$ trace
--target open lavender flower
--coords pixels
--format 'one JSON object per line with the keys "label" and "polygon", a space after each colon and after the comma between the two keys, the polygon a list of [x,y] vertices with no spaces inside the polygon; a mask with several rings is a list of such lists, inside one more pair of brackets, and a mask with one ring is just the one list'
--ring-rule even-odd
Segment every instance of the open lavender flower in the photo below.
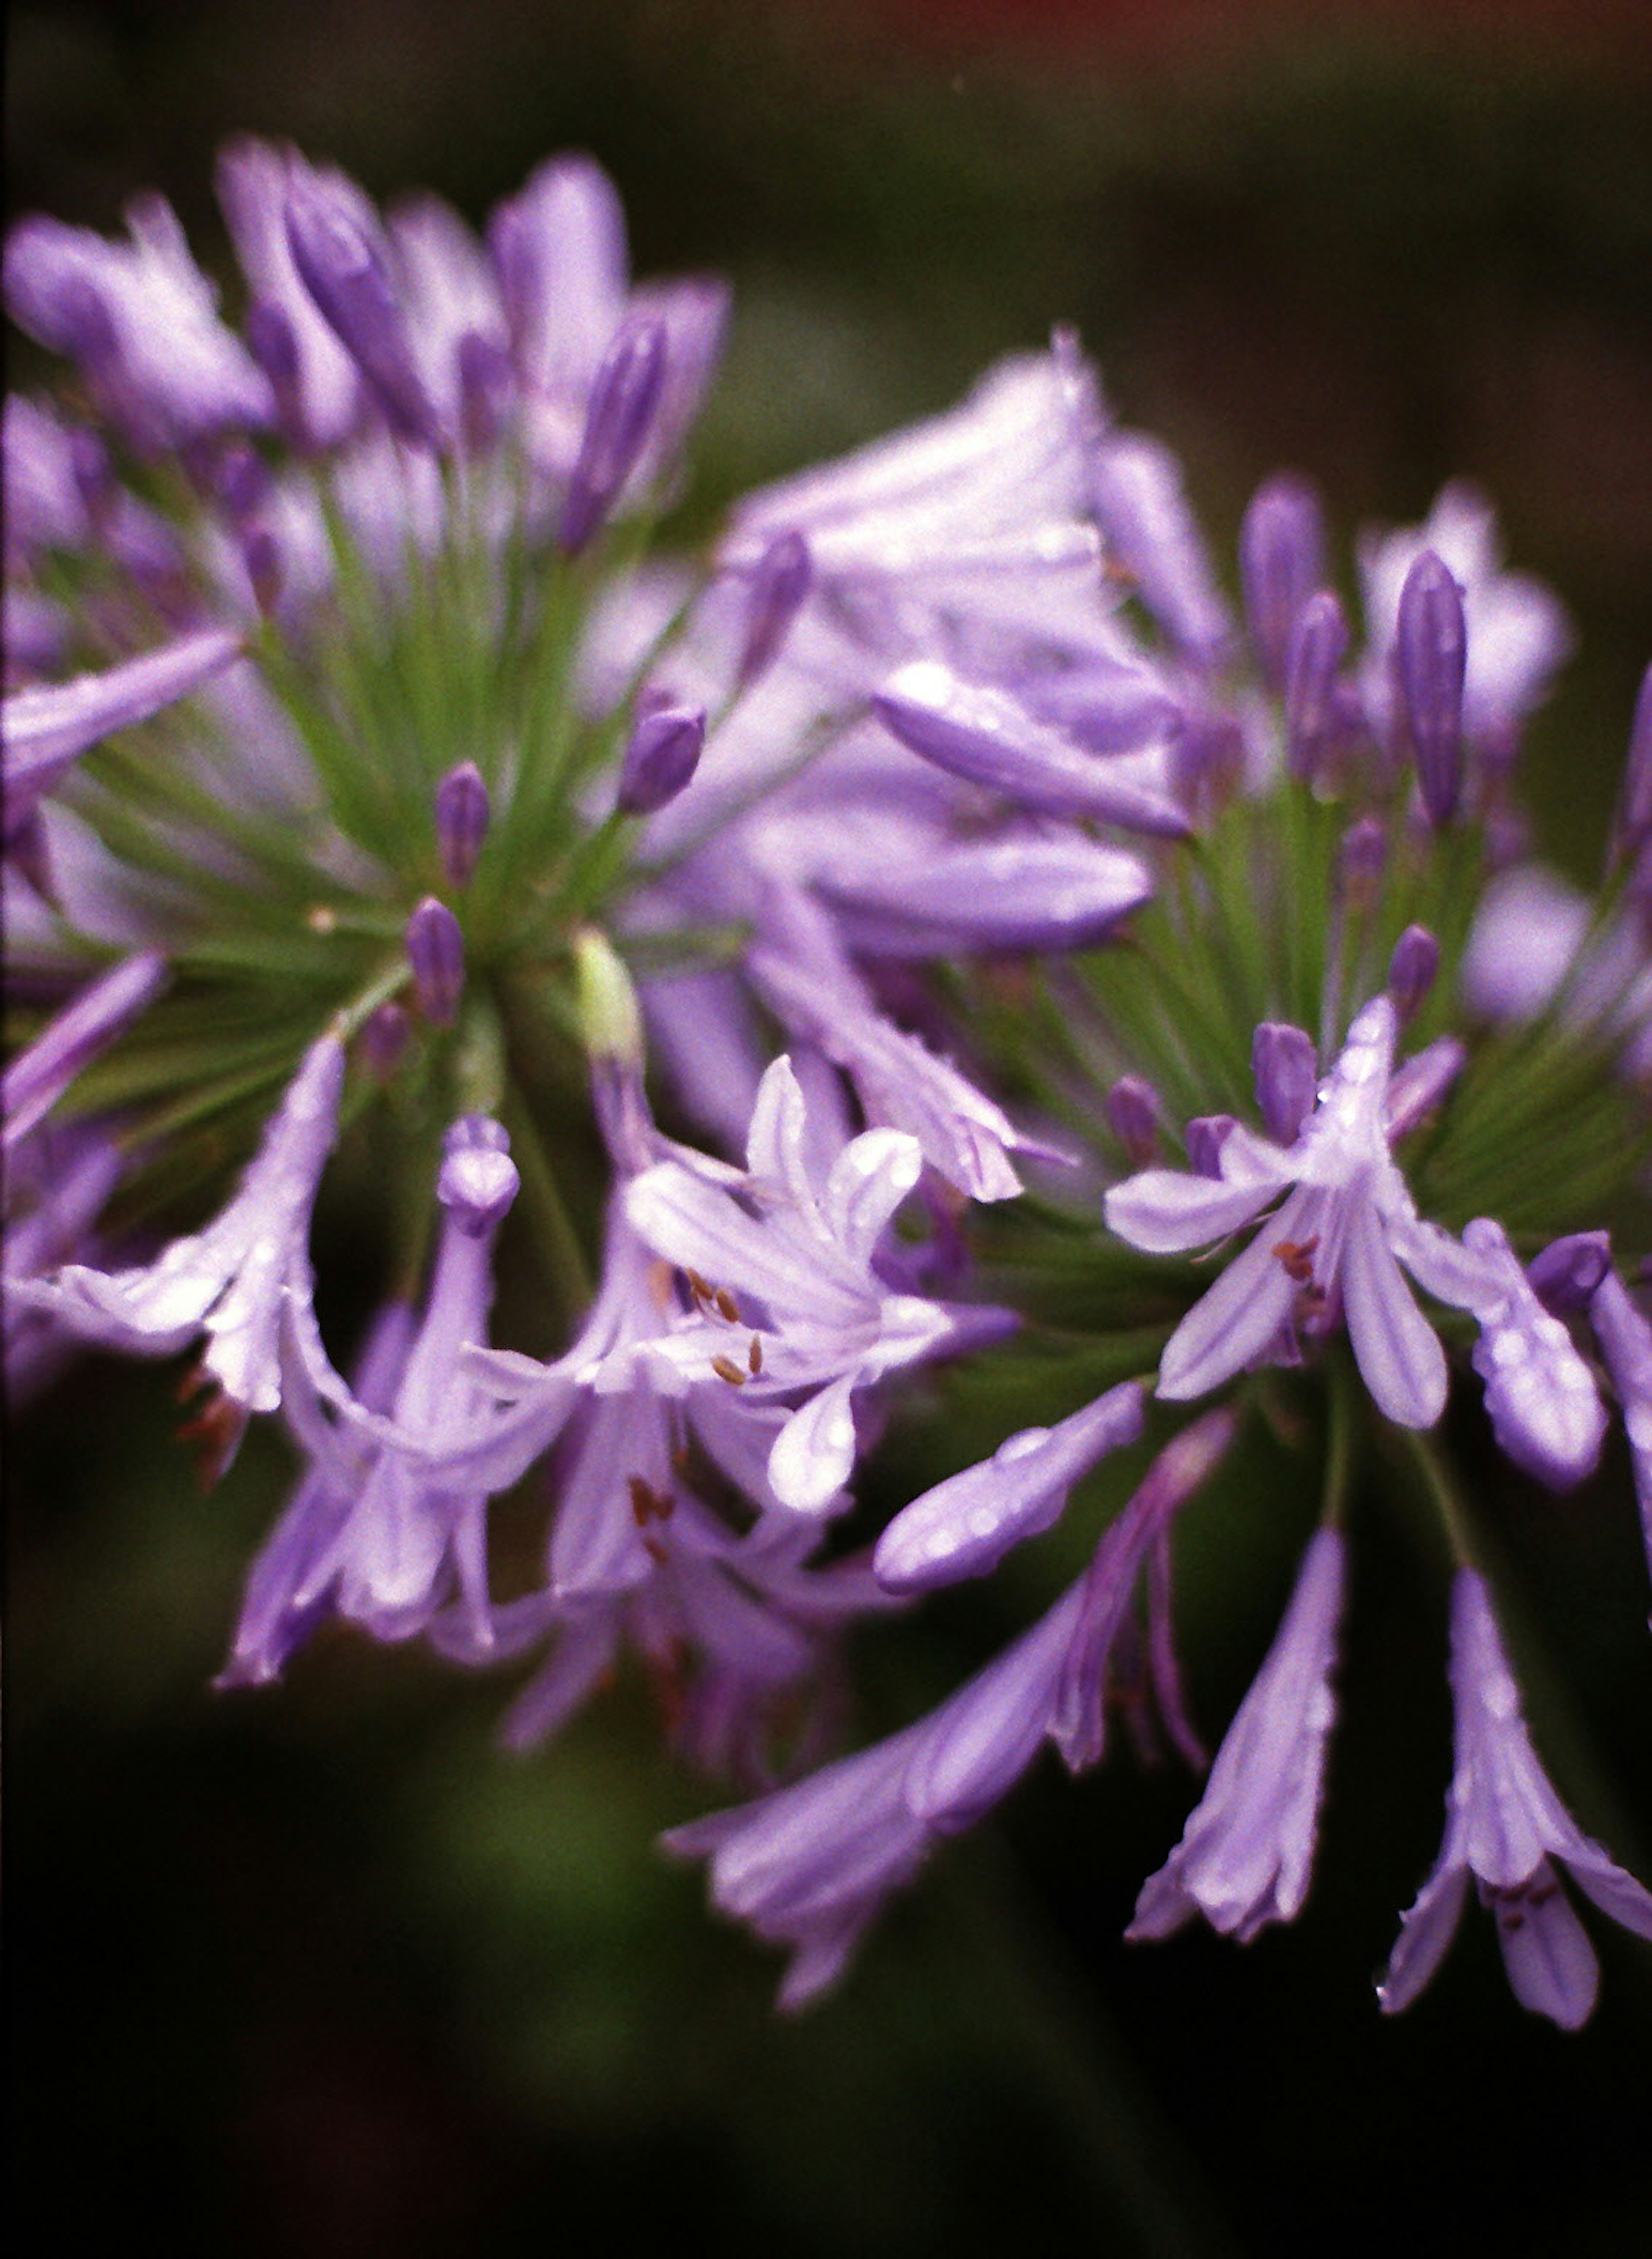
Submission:
{"label": "open lavender flower", "polygon": [[[324,1624],[527,1674],[505,1719],[514,1745],[541,1743],[615,1671],[641,1664],[677,1749],[760,1799],[673,1832],[673,1849],[710,1857],[715,1901],[792,1950],[791,2004],[835,1982],[870,1921],[943,1838],[999,1804],[1048,1740],[1075,1771],[1100,1757],[1114,1719],[1203,1768],[1170,1607],[1179,1519],[1195,1497],[1213,1531],[1265,1427],[1307,1550],[1292,1601],[1174,1852],[1142,1889],[1131,1935],[1164,1935],[1197,1913],[1243,1940],[1303,1905],[1315,1844],[1347,1551],[1391,1456],[1408,1460],[1466,1562],[1465,1447],[1560,1491],[1607,1480],[1616,1415],[1652,1532],[1652,1332],[1634,1286],[1649,1244],[1647,696],[1595,903],[1508,859],[1520,731],[1566,646],[1556,601],[1499,564],[1488,505],[1449,488],[1423,526],[1364,539],[1363,637],[1333,588],[1319,498],[1288,474],[1260,490],[1240,537],[1241,616],[1166,448],[1116,424],[1072,336],[1000,362],[953,409],[740,501],[697,559],[666,552],[727,309],[716,281],[632,281],[617,194],[588,158],[553,157],[476,232],[431,197],[390,210],[295,149],[237,141],[217,181],[247,299],[238,325],[160,199],[135,203],[125,242],[25,217],[4,255],[12,316],[74,373],[69,401],[6,406],[7,1372],[38,1382],[74,1344],[197,1361],[192,1436],[216,1479],[253,1414],[281,1414],[304,1467],[250,1575],[224,1684],[277,1678]],[[1478,1573],[1460,1568],[1453,1639],[1459,1764],[1446,1851],[1397,1948],[1384,2006],[1404,2006],[1438,1961],[1471,1872],[1495,1900],[1520,1997],[1573,2024],[1593,1999],[1593,1957],[1553,1883],[1556,1861],[1630,1928],[1648,1928],[1646,1893],[1575,1831],[1535,1764]],[[836,1759],[851,1627],[965,1577],[1027,1591],[1071,1548],[1023,1630],[926,1719]],[[1002,1436],[871,1531],[862,1465],[884,1424],[985,1355],[1000,1361]],[[383,1262],[348,1380],[324,1343],[314,1295],[331,1202],[354,1202]],[[545,1518],[537,1578],[495,1557],[496,1499]],[[489,1342],[495,1252],[530,1333]]]}

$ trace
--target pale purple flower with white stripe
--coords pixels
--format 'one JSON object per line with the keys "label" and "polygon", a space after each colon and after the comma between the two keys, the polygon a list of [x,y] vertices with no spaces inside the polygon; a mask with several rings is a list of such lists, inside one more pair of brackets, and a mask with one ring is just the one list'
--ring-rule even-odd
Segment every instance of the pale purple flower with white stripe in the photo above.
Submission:
{"label": "pale purple flower with white stripe", "polygon": [[[395,1376],[386,1423],[369,1401],[338,1400],[329,1372],[320,1366],[309,1313],[295,1308],[290,1322],[297,1356],[287,1400],[288,1417],[317,1464],[312,1511],[337,1523],[323,1543],[313,1527],[302,1550],[284,1525],[272,1542],[292,1571],[282,1614],[291,1630],[324,1607],[361,1624],[380,1640],[398,1641],[422,1632],[454,1586],[477,1647],[486,1650],[492,1628],[487,1562],[487,1496],[498,1482],[478,1472],[473,1454],[452,1448],[474,1440],[488,1400],[463,1350],[486,1343],[495,1234],[515,1198],[519,1180],[504,1131],[488,1116],[461,1117],[448,1132],[436,1193],[445,1216],[425,1311]],[[371,1394],[381,1398],[393,1365],[390,1350],[379,1342],[367,1377]],[[283,1643],[266,1628],[253,1647],[265,1656]],[[260,1593],[258,1614],[269,1614],[268,1597]]]}
{"label": "pale purple flower with white stripe", "polygon": [[886,1287],[876,1269],[879,1243],[896,1210],[918,1183],[923,1156],[916,1138],[890,1129],[868,1130],[845,1144],[822,1178],[809,1165],[805,1101],[788,1059],[781,1058],[765,1074],[751,1122],[746,1178],[732,1188],[677,1160],[661,1162],[634,1179],[624,1196],[630,1225],[655,1252],[732,1298],[737,1315],[726,1319],[716,1302],[637,1352],[661,1387],[719,1379],[761,1401],[794,1400],[769,1457],[768,1479],[778,1500],[796,1512],[827,1511],[850,1476],[857,1451],[853,1396],[894,1369],[964,1346],[1004,1315],[951,1307]]}
{"label": "pale purple flower with white stripe", "polygon": [[5,837],[9,847],[14,832],[44,795],[53,790],[83,752],[105,737],[148,719],[177,700],[189,695],[238,656],[241,639],[224,630],[210,629],[189,634],[106,670],[82,675],[68,682],[31,686],[7,695],[0,717],[0,737],[4,738]]}
{"label": "pale purple flower with white stripe", "polygon": [[872,1567],[880,1585],[892,1593],[916,1593],[991,1571],[1012,1547],[1054,1525],[1074,1484],[1105,1455],[1139,1440],[1143,1423],[1141,1386],[1127,1381],[1050,1429],[1031,1428],[1010,1436],[989,1458],[944,1479],[901,1510],[885,1529],[875,1550]]}
{"label": "pale purple flower with white stripe", "polygon": [[1442,1299],[1463,1301],[1467,1265],[1452,1263],[1452,1242],[1419,1222],[1415,1205],[1391,1153],[1385,1116],[1398,1025],[1392,1000],[1379,995],[1359,1012],[1309,1121],[1288,1150],[1236,1127],[1221,1146],[1219,1179],[1157,1169],[1140,1172],[1106,1194],[1107,1225],[1132,1244],[1155,1253],[1198,1248],[1244,1226],[1290,1187],[1289,1198],[1178,1326],[1163,1355],[1157,1393],[1176,1400],[1200,1396],[1265,1354],[1286,1327],[1322,1331],[1340,1302],[1360,1370],[1374,1400],[1389,1418],[1411,1428],[1432,1426],[1443,1407],[1447,1388],[1445,1353],[1400,1275],[1401,1262]]}
{"label": "pale purple flower with white stripe", "polygon": [[[836,1982],[881,1906],[921,1868],[936,1840],[972,1827],[1015,1785],[1048,1738],[1074,1772],[1098,1762],[1105,1749],[1108,1669],[1127,1628],[1137,1577],[1164,1541],[1171,1520],[1221,1453],[1232,1432],[1231,1415],[1218,1412],[1195,1423],[1161,1454],[1139,1491],[1104,1535],[1087,1570],[1029,1630],[922,1721],[748,1806],[715,1814],[673,1830],[662,1840],[678,1856],[710,1857],[713,1902],[794,1954],[780,1996],[782,2007],[800,2008]],[[1150,1635],[1156,1688],[1179,1706],[1179,1692],[1164,1678],[1168,1623]],[[1149,1608],[1161,1613],[1168,1602],[1162,1579],[1152,1579]]]}
{"label": "pale purple flower with white stripe", "polygon": [[321,1173],[335,1138],[345,1067],[344,1045],[331,1033],[312,1045],[267,1129],[261,1145],[229,1206],[203,1230],[173,1241],[151,1264],[111,1272],[71,1264],[50,1279],[13,1289],[29,1306],[46,1310],[80,1338],[129,1354],[161,1357],[174,1355],[203,1332],[209,1337],[201,1371],[239,1412],[274,1410],[281,1401],[284,1362],[281,1344],[282,1305],[289,1291],[308,1308],[312,1282],[308,1230]]}
{"label": "pale purple flower with white stripe", "polygon": [[1596,1954],[1556,1873],[1557,1864],[1603,1913],[1639,1935],[1652,1940],[1652,1894],[1579,1830],[1560,1802],[1533,1750],[1485,1585],[1477,1571],[1458,1570],[1452,1600],[1451,1679],[1455,1705],[1455,1770],[1448,1798],[1448,1825],[1440,1859],[1405,1921],[1378,1994],[1385,2013],[1406,2008],[1431,1978],[1455,1934],[1470,1876],[1496,1921],[1498,1940],[1512,1987],[1521,2005],[1570,2030],[1585,2022],[1595,2003],[1599,1974]]}
{"label": "pale purple flower with white stripe", "polygon": [[1464,1228],[1463,1246],[1484,1272],[1485,1286],[1470,1307],[1482,1329],[1472,1360],[1485,1386],[1485,1401],[1496,1439],[1507,1456],[1552,1489],[1569,1490],[1584,1479],[1597,1464],[1607,1427],[1607,1415],[1591,1372],[1562,1320],[1545,1309],[1501,1228],[1493,1219],[1478,1218]]}
{"label": "pale purple flower with white stripe", "polygon": [[1268,1924],[1292,1921],[1303,1905],[1311,1877],[1328,1744],[1336,1710],[1331,1685],[1345,1573],[1345,1545],[1339,1531],[1328,1528],[1317,1532],[1304,1557],[1291,1601],[1272,1646],[1221,1743],[1202,1797],[1167,1863],[1143,1885],[1127,1935],[1133,1939],[1162,1939],[1201,1913],[1217,1930],[1247,1942]]}

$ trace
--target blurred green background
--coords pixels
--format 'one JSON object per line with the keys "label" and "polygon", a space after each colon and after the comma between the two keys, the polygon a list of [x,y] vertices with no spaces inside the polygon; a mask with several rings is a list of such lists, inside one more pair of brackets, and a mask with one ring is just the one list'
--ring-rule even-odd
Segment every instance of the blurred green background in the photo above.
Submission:
{"label": "blurred green background", "polygon": [[[289,1476],[281,1439],[255,1436],[219,1493],[196,1496],[160,1370],[85,1363],[35,1409],[11,1453],[8,1712],[13,2213],[30,2255],[111,2241],[305,2259],[716,2241],[723,2250],[922,2255],[1065,2248],[1079,2234],[1125,2255],[1403,2247],[1416,2254],[1621,2251],[1641,2235],[1652,1956],[1599,1923],[1604,2004],[1577,2040],[1520,2014],[1476,1912],[1429,1996],[1397,2025],[1378,2019],[1369,1985],[1437,1843],[1448,1750],[1442,1571],[1404,1514],[1365,1514],[1320,1877],[1302,1923],[1241,1951],[1200,1934],[1154,1949],[1119,1943],[1137,1887],[1179,1832],[1189,1785],[1119,1754],[1077,1786],[1041,1768],[993,1828],[951,1849],[883,1926],[840,1995],[796,2024],[771,2015],[772,1959],[701,1913],[700,1877],[666,1866],[651,1839],[709,1799],[658,1750],[645,1689],[623,1684],[543,1757],[509,1761],[490,1742],[502,1687],[341,1638],[318,1643],[280,1692],[212,1695],[242,1570]],[[7,90],[11,203],[111,227],[132,189],[159,185],[222,267],[211,153],[231,129],[283,134],[353,170],[377,196],[429,184],[476,218],[555,147],[592,149],[626,196],[638,270],[716,267],[736,282],[734,337],[683,520],[690,538],[744,486],[949,403],[993,356],[1076,322],[1123,419],[1170,437],[1224,561],[1250,488],[1285,463],[1317,477],[1344,545],[1363,522],[1416,520],[1446,476],[1476,477],[1497,497],[1513,559],[1560,588],[1581,645],[1531,743],[1531,788],[1551,852],[1589,879],[1652,631],[1652,39],[1638,5],[1372,8],[906,0],[795,11],[738,0],[242,2],[12,8]],[[1645,1875],[1652,1799],[1645,1581],[1620,1457],[1599,1501],[1556,1504],[1481,1463],[1481,1487],[1544,1749],[1581,1819]],[[1186,1523],[1182,1630],[1200,1719],[1219,1729],[1269,1640],[1307,1524],[1261,1445]],[[862,1640],[858,1733],[882,1731],[933,1698],[1053,1591],[1077,1521],[993,1583]],[[1013,1412],[979,1380],[912,1408],[879,1477],[887,1500],[991,1445]]]}

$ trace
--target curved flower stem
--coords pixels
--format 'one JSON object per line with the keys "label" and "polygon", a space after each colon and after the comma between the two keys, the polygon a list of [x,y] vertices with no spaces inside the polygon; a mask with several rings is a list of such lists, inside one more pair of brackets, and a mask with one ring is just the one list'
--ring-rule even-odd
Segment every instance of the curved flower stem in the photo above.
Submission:
{"label": "curved flower stem", "polygon": [[1354,1462],[1354,1445],[1359,1416],[1356,1389],[1347,1358],[1339,1356],[1328,1360],[1326,1369],[1330,1389],[1325,1469],[1321,1512],[1321,1523],[1329,1528],[1340,1528],[1344,1518]]}
{"label": "curved flower stem", "polygon": [[1407,1447],[1443,1526],[1455,1566],[1474,1568],[1478,1564],[1465,1513],[1449,1468],[1428,1432],[1414,1429],[1404,1430]]}
{"label": "curved flower stem", "polygon": [[523,1208],[530,1223],[562,1318],[570,1325],[582,1315],[593,1295],[593,1283],[587,1257],[541,1141],[531,1110],[514,1080],[507,1087],[500,1111],[520,1173],[523,1195]]}

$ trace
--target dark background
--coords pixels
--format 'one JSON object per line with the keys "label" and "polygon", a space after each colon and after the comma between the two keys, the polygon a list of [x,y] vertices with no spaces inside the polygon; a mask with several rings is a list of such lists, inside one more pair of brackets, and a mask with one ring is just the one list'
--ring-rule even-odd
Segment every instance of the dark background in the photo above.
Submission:
{"label": "dark background", "polygon": [[[88,1362],[33,1412],[11,1464],[8,1827],[15,2211],[31,2255],[105,2241],[314,2258],[715,2241],[723,2250],[925,2254],[1066,2248],[1080,2234],[1120,2252],[1615,2252],[1644,2234],[1652,1954],[1591,1920],[1606,1973],[1595,2023],[1568,2039],[1515,2009],[1477,1909],[1430,1994],[1394,2025],[1377,2017],[1370,1984],[1437,1844],[1449,1738],[1441,1564],[1370,1472],[1321,1863],[1303,1921],[1243,1951],[1200,1934],[1145,1949],[1117,1942],[1138,1885],[1177,1836],[1189,1787],[1119,1756],[1077,1786],[1048,1768],[891,1914],[839,1996],[797,2024],[770,2014],[771,1959],[701,1913],[701,1879],[661,1863],[651,1838],[707,1799],[658,1749],[645,1689],[624,1684],[540,1759],[506,1760],[489,1741],[501,1689],[340,1638],[306,1654],[280,1692],[212,1695],[241,1571],[289,1475],[280,1438],[255,1436],[224,1489],[201,1501],[173,1440],[165,1373]],[[994,355],[1076,322],[1123,418],[1170,437],[1224,560],[1250,488],[1287,462],[1321,481],[1343,549],[1361,523],[1418,519],[1447,475],[1472,474],[1497,497],[1513,560],[1553,581],[1573,610],[1581,647],[1532,738],[1530,784],[1551,852],[1589,880],[1652,631],[1652,44],[1639,6],[1364,9],[889,0],[804,14],[726,0],[176,4],[11,8],[8,82],[11,201],[110,228],[133,189],[160,186],[222,268],[211,153],[231,129],[288,134],[384,195],[429,184],[476,218],[555,147],[591,148],[625,195],[639,271],[714,267],[735,280],[737,324],[683,523],[691,537],[744,485],[949,403]],[[1652,1798],[1645,1578],[1620,1457],[1599,1500],[1556,1504],[1484,1466],[1478,1501],[1525,1667],[1539,1740],[1581,1820],[1644,1875]],[[1182,1626],[1201,1718],[1227,1718],[1271,1635],[1307,1523],[1263,1454],[1187,1519]],[[1055,1572],[1035,1548],[1025,1566],[863,1643],[862,1733],[908,1718],[1048,1597]],[[931,1401],[898,1431],[883,1479],[892,1498],[994,1440],[994,1406]]]}

